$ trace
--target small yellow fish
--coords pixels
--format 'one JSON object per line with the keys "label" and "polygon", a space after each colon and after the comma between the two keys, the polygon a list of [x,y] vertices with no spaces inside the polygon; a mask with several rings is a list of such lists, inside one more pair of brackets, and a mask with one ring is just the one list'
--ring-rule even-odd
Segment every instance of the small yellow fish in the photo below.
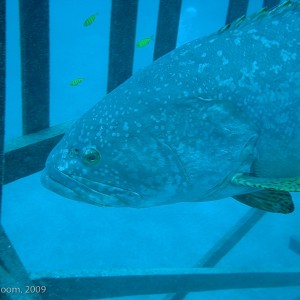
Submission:
{"label": "small yellow fish", "polygon": [[96,13],[92,15],[87,18],[84,22],[84,26],[86,27],[91,25],[95,20],[98,14],[99,13]]}
{"label": "small yellow fish", "polygon": [[152,36],[147,38],[142,39],[136,43],[136,47],[138,48],[142,48],[148,45],[153,38]]}
{"label": "small yellow fish", "polygon": [[70,82],[71,87],[72,86],[76,86],[83,82],[84,80],[84,78],[77,78],[73,80]]}

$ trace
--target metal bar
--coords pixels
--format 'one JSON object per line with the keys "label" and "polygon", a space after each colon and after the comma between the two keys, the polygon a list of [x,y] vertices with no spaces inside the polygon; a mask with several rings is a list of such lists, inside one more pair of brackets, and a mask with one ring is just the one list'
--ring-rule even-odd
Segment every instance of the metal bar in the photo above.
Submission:
{"label": "metal bar", "polygon": [[43,169],[48,155],[53,148],[63,136],[65,131],[70,127],[73,121],[71,121],[45,129],[36,133],[20,137],[9,142],[5,146],[4,184],[6,184],[29,175],[30,175]]}
{"label": "metal bar", "polygon": [[2,194],[2,190],[4,171],[3,173],[4,167],[4,145],[5,123],[5,102],[6,98],[5,96],[6,74],[5,66],[6,62],[6,33],[5,35],[6,29],[6,0],[0,0],[0,223],[1,221]]}
{"label": "metal bar", "polygon": [[182,0],[160,0],[158,19],[156,34],[155,43],[154,56],[154,60],[155,60],[167,53],[176,48],[177,39],[181,8]]}
{"label": "metal bar", "polygon": [[[0,294],[0,298],[2,299],[2,295],[8,299],[41,299],[38,294],[32,293],[26,293],[26,286],[34,286],[34,284],[29,278],[25,269],[19,259],[11,243],[3,230],[2,226],[0,226],[0,285],[3,289]],[[13,288],[18,289],[13,293],[5,293],[5,288]]]}
{"label": "metal bar", "polygon": [[238,221],[236,225],[231,228],[213,248],[208,252],[206,256],[201,259],[195,266],[198,267],[212,267],[216,266],[219,261],[242,240],[245,236],[261,219],[267,212],[250,208],[248,212]]}
{"label": "metal bar", "polygon": [[30,134],[49,127],[49,0],[19,0],[20,20],[21,52],[22,97],[23,134]]}
{"label": "metal bar", "polygon": [[226,20],[226,24],[228,24],[232,22],[242,16],[247,14],[247,12],[249,0],[230,0],[229,3]]}
{"label": "metal bar", "polygon": [[112,0],[112,5],[110,29],[109,63],[107,92],[110,92],[126,80],[132,75],[134,52],[135,38],[138,4],[138,0],[129,0],[125,1],[121,0]]}
{"label": "metal bar", "polygon": [[[205,268],[212,267],[216,266],[219,261],[231,250],[232,250],[237,243],[256,225],[265,214],[265,212],[258,210],[251,209],[230,229],[214,247],[208,251],[206,256],[205,256],[200,260],[196,263],[195,268],[199,268],[203,267]],[[181,292],[174,295],[167,295],[164,300],[182,300],[187,296],[188,292]]]}
{"label": "metal bar", "polygon": [[71,276],[64,276],[57,278],[57,276],[49,277],[32,278],[36,285],[42,285],[47,287],[47,293],[43,294],[43,299],[97,299],[129,296],[138,295],[145,295],[160,294],[182,292],[191,292],[212,291],[232,289],[266,288],[300,286],[300,274],[299,270],[282,270],[279,272],[234,272],[233,270],[223,271],[212,269],[166,269],[168,270],[159,269],[157,270],[145,270],[103,271],[98,274],[82,273],[74,274]]}
{"label": "metal bar", "polygon": [[263,5],[263,7],[266,7],[270,9],[278,5],[279,3],[280,5],[280,0],[264,0]]}
{"label": "metal bar", "polygon": [[300,238],[298,238],[294,236],[293,236],[291,237],[290,238],[289,245],[289,249],[291,250],[295,253],[299,255],[300,255]]}

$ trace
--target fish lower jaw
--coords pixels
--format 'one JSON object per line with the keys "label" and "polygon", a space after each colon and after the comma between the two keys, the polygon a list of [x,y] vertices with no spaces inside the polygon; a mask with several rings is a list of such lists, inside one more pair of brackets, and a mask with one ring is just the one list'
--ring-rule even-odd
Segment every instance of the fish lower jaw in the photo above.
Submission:
{"label": "fish lower jaw", "polygon": [[98,190],[95,190],[88,186],[87,186],[73,178],[57,170],[49,174],[44,170],[41,176],[41,182],[44,187],[62,196],[70,199],[87,203],[103,207],[121,207],[128,206],[127,202],[126,202],[118,196],[114,196],[113,194],[107,194]]}

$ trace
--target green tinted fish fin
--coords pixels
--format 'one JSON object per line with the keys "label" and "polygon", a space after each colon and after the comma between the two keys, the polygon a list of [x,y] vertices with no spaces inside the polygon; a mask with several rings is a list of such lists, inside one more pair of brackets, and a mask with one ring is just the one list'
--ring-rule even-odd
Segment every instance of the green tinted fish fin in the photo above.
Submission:
{"label": "green tinted fish fin", "polygon": [[276,191],[262,190],[264,191],[259,191],[252,193],[245,194],[239,195],[232,197],[240,202],[250,206],[256,208],[270,212],[287,214],[294,211],[294,205],[290,193],[282,191]]}
{"label": "green tinted fish fin", "polygon": [[300,178],[296,177],[292,178],[260,178],[252,176],[247,174],[241,173],[237,173],[232,177],[231,182],[236,185],[239,186],[243,186],[252,187],[257,189],[282,191],[291,192],[300,192]]}

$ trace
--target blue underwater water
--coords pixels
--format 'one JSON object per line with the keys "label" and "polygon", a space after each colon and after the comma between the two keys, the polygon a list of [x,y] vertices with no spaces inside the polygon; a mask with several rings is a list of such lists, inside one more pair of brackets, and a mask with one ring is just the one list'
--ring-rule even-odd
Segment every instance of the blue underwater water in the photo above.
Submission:
{"label": "blue underwater water", "polygon": [[[243,216],[253,209],[230,198],[217,201],[197,203],[183,203],[146,209],[102,208],[66,199],[43,188],[40,183],[40,172],[4,186],[2,214],[2,223],[19,256],[27,271],[32,274],[70,273],[117,269],[133,269],[190,268],[214,249],[215,245],[236,225]],[[78,118],[104,96],[106,92],[108,67],[108,48],[111,1],[97,0],[90,1],[76,0],[50,0],[50,118],[51,126]],[[291,238],[300,241],[300,195],[292,194],[296,208],[294,213],[287,215],[267,213],[261,219],[242,239],[239,243],[216,264],[215,269],[244,272],[251,271],[282,271],[300,269],[300,255],[295,248],[289,246]],[[18,4],[18,0],[8,0],[7,5],[7,78],[6,141],[21,136],[21,90]],[[229,0],[208,1],[200,0],[183,0],[181,14],[177,47],[195,38],[214,32],[224,24]],[[300,286],[296,287],[216,290],[199,293],[191,293],[184,299],[297,299],[300,295]],[[159,1],[140,0],[136,36],[137,41],[155,34]],[[152,60],[154,45],[153,41],[143,48],[135,48],[134,72],[150,64]],[[262,0],[250,0],[248,14],[256,11],[262,7]],[[133,296],[114,299],[164,299],[165,295],[150,295],[148,296]],[[93,24],[87,27],[83,26],[84,19],[98,12]],[[85,78],[82,83],[74,87],[69,84],[74,78]]]}

